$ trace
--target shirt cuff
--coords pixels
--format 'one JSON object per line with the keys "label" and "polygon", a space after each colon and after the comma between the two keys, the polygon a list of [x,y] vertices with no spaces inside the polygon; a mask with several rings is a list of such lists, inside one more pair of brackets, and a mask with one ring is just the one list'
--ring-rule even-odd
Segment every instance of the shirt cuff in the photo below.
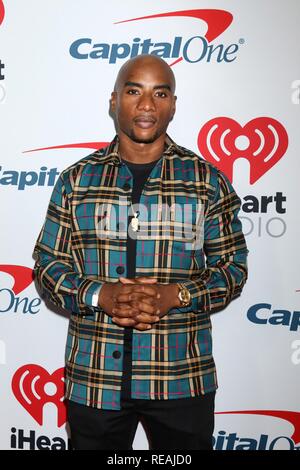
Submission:
{"label": "shirt cuff", "polygon": [[94,307],[98,307],[98,303],[100,291],[102,287],[102,285],[98,287],[97,290],[93,293],[92,298],[92,306]]}
{"label": "shirt cuff", "polygon": [[187,313],[192,312],[196,314],[200,312],[210,312],[210,299],[208,290],[203,282],[197,282],[190,280],[187,281],[179,281],[180,285],[188,289],[191,295],[191,304],[185,307],[177,307],[170,310],[169,313]]}
{"label": "shirt cuff", "polygon": [[[78,297],[78,304],[82,312],[83,313],[89,310],[98,307],[98,297],[101,289],[104,283],[99,281],[94,280],[86,279],[80,286],[77,297]],[[97,295],[97,303],[96,307],[94,307],[95,300]]]}

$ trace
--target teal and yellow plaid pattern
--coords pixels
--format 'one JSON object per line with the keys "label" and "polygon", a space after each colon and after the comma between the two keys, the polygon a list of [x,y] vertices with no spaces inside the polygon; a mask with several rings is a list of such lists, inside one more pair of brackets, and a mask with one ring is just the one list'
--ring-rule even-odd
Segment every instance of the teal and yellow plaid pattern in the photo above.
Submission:
{"label": "teal and yellow plaid pattern", "polygon": [[[140,213],[140,230],[137,234],[136,275],[155,277],[159,283],[181,283],[189,289],[192,299],[191,307],[173,309],[147,332],[133,331],[131,391],[134,399],[172,399],[197,396],[215,390],[217,386],[215,365],[213,361],[210,314],[224,308],[240,294],[247,278],[247,249],[238,215],[241,202],[225,175],[212,165],[190,151],[177,145],[167,136],[163,154],[152,171],[143,190],[140,203],[147,210]],[[92,296],[104,282],[118,282],[120,268],[126,278],[126,253],[127,219],[133,180],[131,172],[119,155],[117,136],[106,149],[98,150],[62,172],[53,191],[45,221],[35,247],[35,275],[42,289],[53,303],[71,312],[66,349],[66,398],[85,405],[106,409],[120,409],[124,336],[124,329],[116,325],[103,310],[92,306]],[[193,244],[178,236],[188,224],[189,233],[196,233],[199,228],[196,224],[201,224],[202,243]],[[158,207],[173,207],[167,220],[158,215]],[[202,207],[199,220],[197,207]],[[188,214],[183,220],[186,206]]]}

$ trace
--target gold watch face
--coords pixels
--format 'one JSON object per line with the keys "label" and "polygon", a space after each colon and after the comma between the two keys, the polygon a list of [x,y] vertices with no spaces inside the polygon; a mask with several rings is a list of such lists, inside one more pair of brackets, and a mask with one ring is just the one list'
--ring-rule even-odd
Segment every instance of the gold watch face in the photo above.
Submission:
{"label": "gold watch face", "polygon": [[190,298],[191,298],[189,290],[185,288],[184,288],[179,291],[179,298],[182,303],[187,304],[190,302]]}

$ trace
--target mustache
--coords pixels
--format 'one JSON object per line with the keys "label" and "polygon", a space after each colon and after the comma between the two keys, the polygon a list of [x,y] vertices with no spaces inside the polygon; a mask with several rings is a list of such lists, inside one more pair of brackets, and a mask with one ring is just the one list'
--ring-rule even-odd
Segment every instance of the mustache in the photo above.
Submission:
{"label": "mustache", "polygon": [[156,122],[156,118],[154,116],[145,114],[141,114],[143,115],[136,116],[134,119],[134,122],[151,122],[155,123]]}

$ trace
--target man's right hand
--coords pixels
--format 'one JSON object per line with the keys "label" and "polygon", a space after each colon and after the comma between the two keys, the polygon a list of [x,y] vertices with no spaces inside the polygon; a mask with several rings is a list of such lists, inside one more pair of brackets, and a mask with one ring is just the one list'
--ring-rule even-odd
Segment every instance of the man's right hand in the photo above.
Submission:
{"label": "man's right hand", "polygon": [[[120,326],[125,327],[131,327],[143,331],[150,329],[152,324],[160,320],[160,318],[157,314],[157,302],[158,298],[156,289],[151,288],[151,284],[158,282],[152,278],[147,278],[147,281],[139,284],[133,281],[124,284],[120,282],[114,283],[105,283],[100,291],[99,300],[99,305],[106,313],[112,317],[114,322]],[[131,302],[139,306],[138,308],[131,305]]]}

